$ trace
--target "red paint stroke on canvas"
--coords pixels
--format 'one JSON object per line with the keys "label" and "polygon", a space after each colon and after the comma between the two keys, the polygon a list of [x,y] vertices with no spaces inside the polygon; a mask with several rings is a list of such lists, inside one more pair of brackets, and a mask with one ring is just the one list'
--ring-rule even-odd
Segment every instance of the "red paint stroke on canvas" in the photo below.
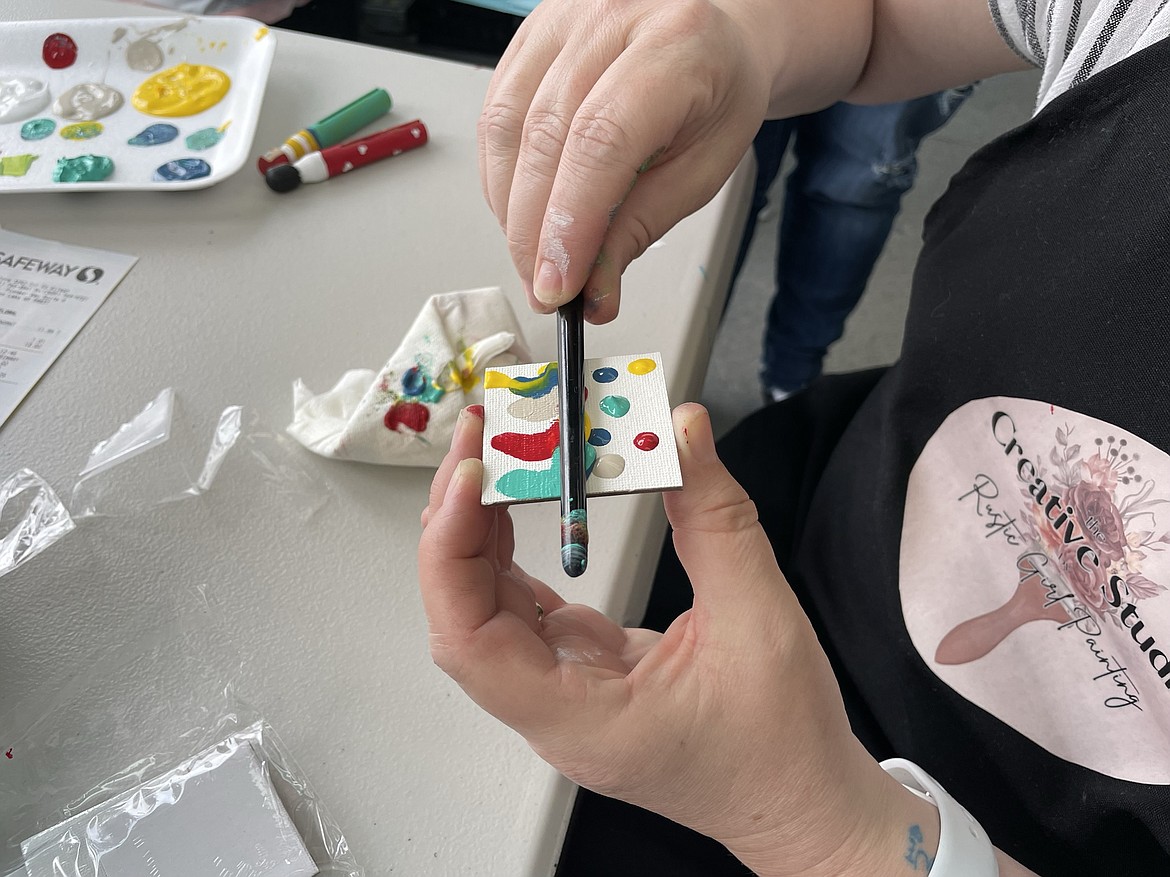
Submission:
{"label": "red paint stroke on canvas", "polygon": [[13,750],[14,749],[10,748],[5,752],[5,756],[9,759],[13,759]]}
{"label": "red paint stroke on canvas", "polygon": [[492,447],[514,458],[529,462],[550,460],[554,451],[559,445],[559,421],[554,421],[545,432],[533,434],[511,433],[502,433],[492,437],[491,442]]}
{"label": "red paint stroke on canvas", "polygon": [[397,401],[387,412],[384,418],[384,424],[389,430],[398,431],[400,426],[404,426],[418,433],[425,432],[429,419],[429,410],[426,405],[417,402]]}

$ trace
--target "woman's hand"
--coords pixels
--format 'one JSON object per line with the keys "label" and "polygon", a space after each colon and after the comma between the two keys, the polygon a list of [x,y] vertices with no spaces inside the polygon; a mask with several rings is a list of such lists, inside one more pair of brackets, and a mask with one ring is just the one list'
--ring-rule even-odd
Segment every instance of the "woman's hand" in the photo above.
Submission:
{"label": "woman's hand", "polygon": [[621,274],[629,263],[683,217],[709,201],[738,164],[762,120],[769,100],[767,75],[732,18],[711,0],[626,0],[582,3],[578,0],[543,0],[521,27],[498,66],[488,90],[479,126],[480,171],[487,202],[506,232],[512,257],[534,308],[548,312],[584,291],[587,320],[604,323],[617,315]]}
{"label": "woman's hand", "polygon": [[903,790],[867,755],[850,730],[831,669],[807,621],[779,569],[750,499],[718,461],[706,411],[693,403],[676,409],[674,421],[685,488],[664,496],[678,554],[693,584],[695,604],[663,634],[620,627],[589,607],[569,604],[513,563],[514,535],[507,510],[480,505],[482,420],[471,408],[460,416],[451,452],[435,477],[419,552],[422,594],[430,625],[431,655],[479,705],[518,731],[542,757],[582,786],[651,809],[721,841],[758,874],[902,874],[908,827],[917,822],[929,839],[937,837],[935,810]]}
{"label": "woman's hand", "polygon": [[766,113],[791,115],[829,105],[852,86],[866,57],[872,12],[867,0],[590,0],[543,0],[524,22],[495,70],[479,123],[479,163],[485,198],[505,231],[514,262],[533,308],[546,313],[583,292],[588,321],[603,324],[618,313],[621,275],[629,263],[680,220],[710,200],[740,162]]}

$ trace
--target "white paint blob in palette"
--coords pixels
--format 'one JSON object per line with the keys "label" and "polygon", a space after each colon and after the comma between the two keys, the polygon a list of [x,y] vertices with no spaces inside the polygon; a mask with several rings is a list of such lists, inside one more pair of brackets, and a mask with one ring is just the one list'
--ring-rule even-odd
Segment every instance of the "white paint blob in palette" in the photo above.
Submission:
{"label": "white paint blob in palette", "polygon": [[[659,353],[594,358],[585,361],[587,490],[589,497],[679,489],[682,482],[668,396]],[[556,362],[487,369],[484,379],[485,426],[483,448],[484,476],[480,501],[486,505],[553,500],[560,496],[558,381]]]}
{"label": "white paint blob in palette", "polygon": [[274,36],[264,24],[245,18],[183,16],[60,20],[0,24],[0,193],[15,192],[188,189],[209,186],[236,172],[248,160],[275,47]]}

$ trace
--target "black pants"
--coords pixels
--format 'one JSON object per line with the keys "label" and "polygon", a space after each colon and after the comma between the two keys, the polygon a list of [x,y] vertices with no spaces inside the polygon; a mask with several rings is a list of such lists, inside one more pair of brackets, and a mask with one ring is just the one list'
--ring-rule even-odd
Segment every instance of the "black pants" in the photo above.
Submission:
{"label": "black pants", "polygon": [[[805,392],[755,412],[718,443],[720,457],[752,497],[779,561],[800,597],[799,577],[792,575],[787,565],[799,540],[803,518],[821,474],[845,427],[884,369],[821,378]],[[751,874],[722,845],[653,813],[582,789],[578,794],[556,875],[562,877],[717,877]],[[667,534],[643,626],[661,631],[691,606],[693,593]],[[849,709],[859,701],[849,690],[842,692],[857,734],[876,757],[886,757],[884,738],[860,710]]]}

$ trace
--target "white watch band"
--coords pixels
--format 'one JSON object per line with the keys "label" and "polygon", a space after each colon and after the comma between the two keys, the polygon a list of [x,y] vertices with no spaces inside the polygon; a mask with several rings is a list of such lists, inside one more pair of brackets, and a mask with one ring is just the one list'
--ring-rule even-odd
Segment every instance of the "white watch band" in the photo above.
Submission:
{"label": "white watch band", "polygon": [[936,806],[940,816],[940,833],[937,853],[930,871],[931,877],[998,877],[999,873],[993,846],[986,833],[975,819],[929,775],[916,764],[901,758],[892,758],[881,762],[881,767],[905,787]]}

